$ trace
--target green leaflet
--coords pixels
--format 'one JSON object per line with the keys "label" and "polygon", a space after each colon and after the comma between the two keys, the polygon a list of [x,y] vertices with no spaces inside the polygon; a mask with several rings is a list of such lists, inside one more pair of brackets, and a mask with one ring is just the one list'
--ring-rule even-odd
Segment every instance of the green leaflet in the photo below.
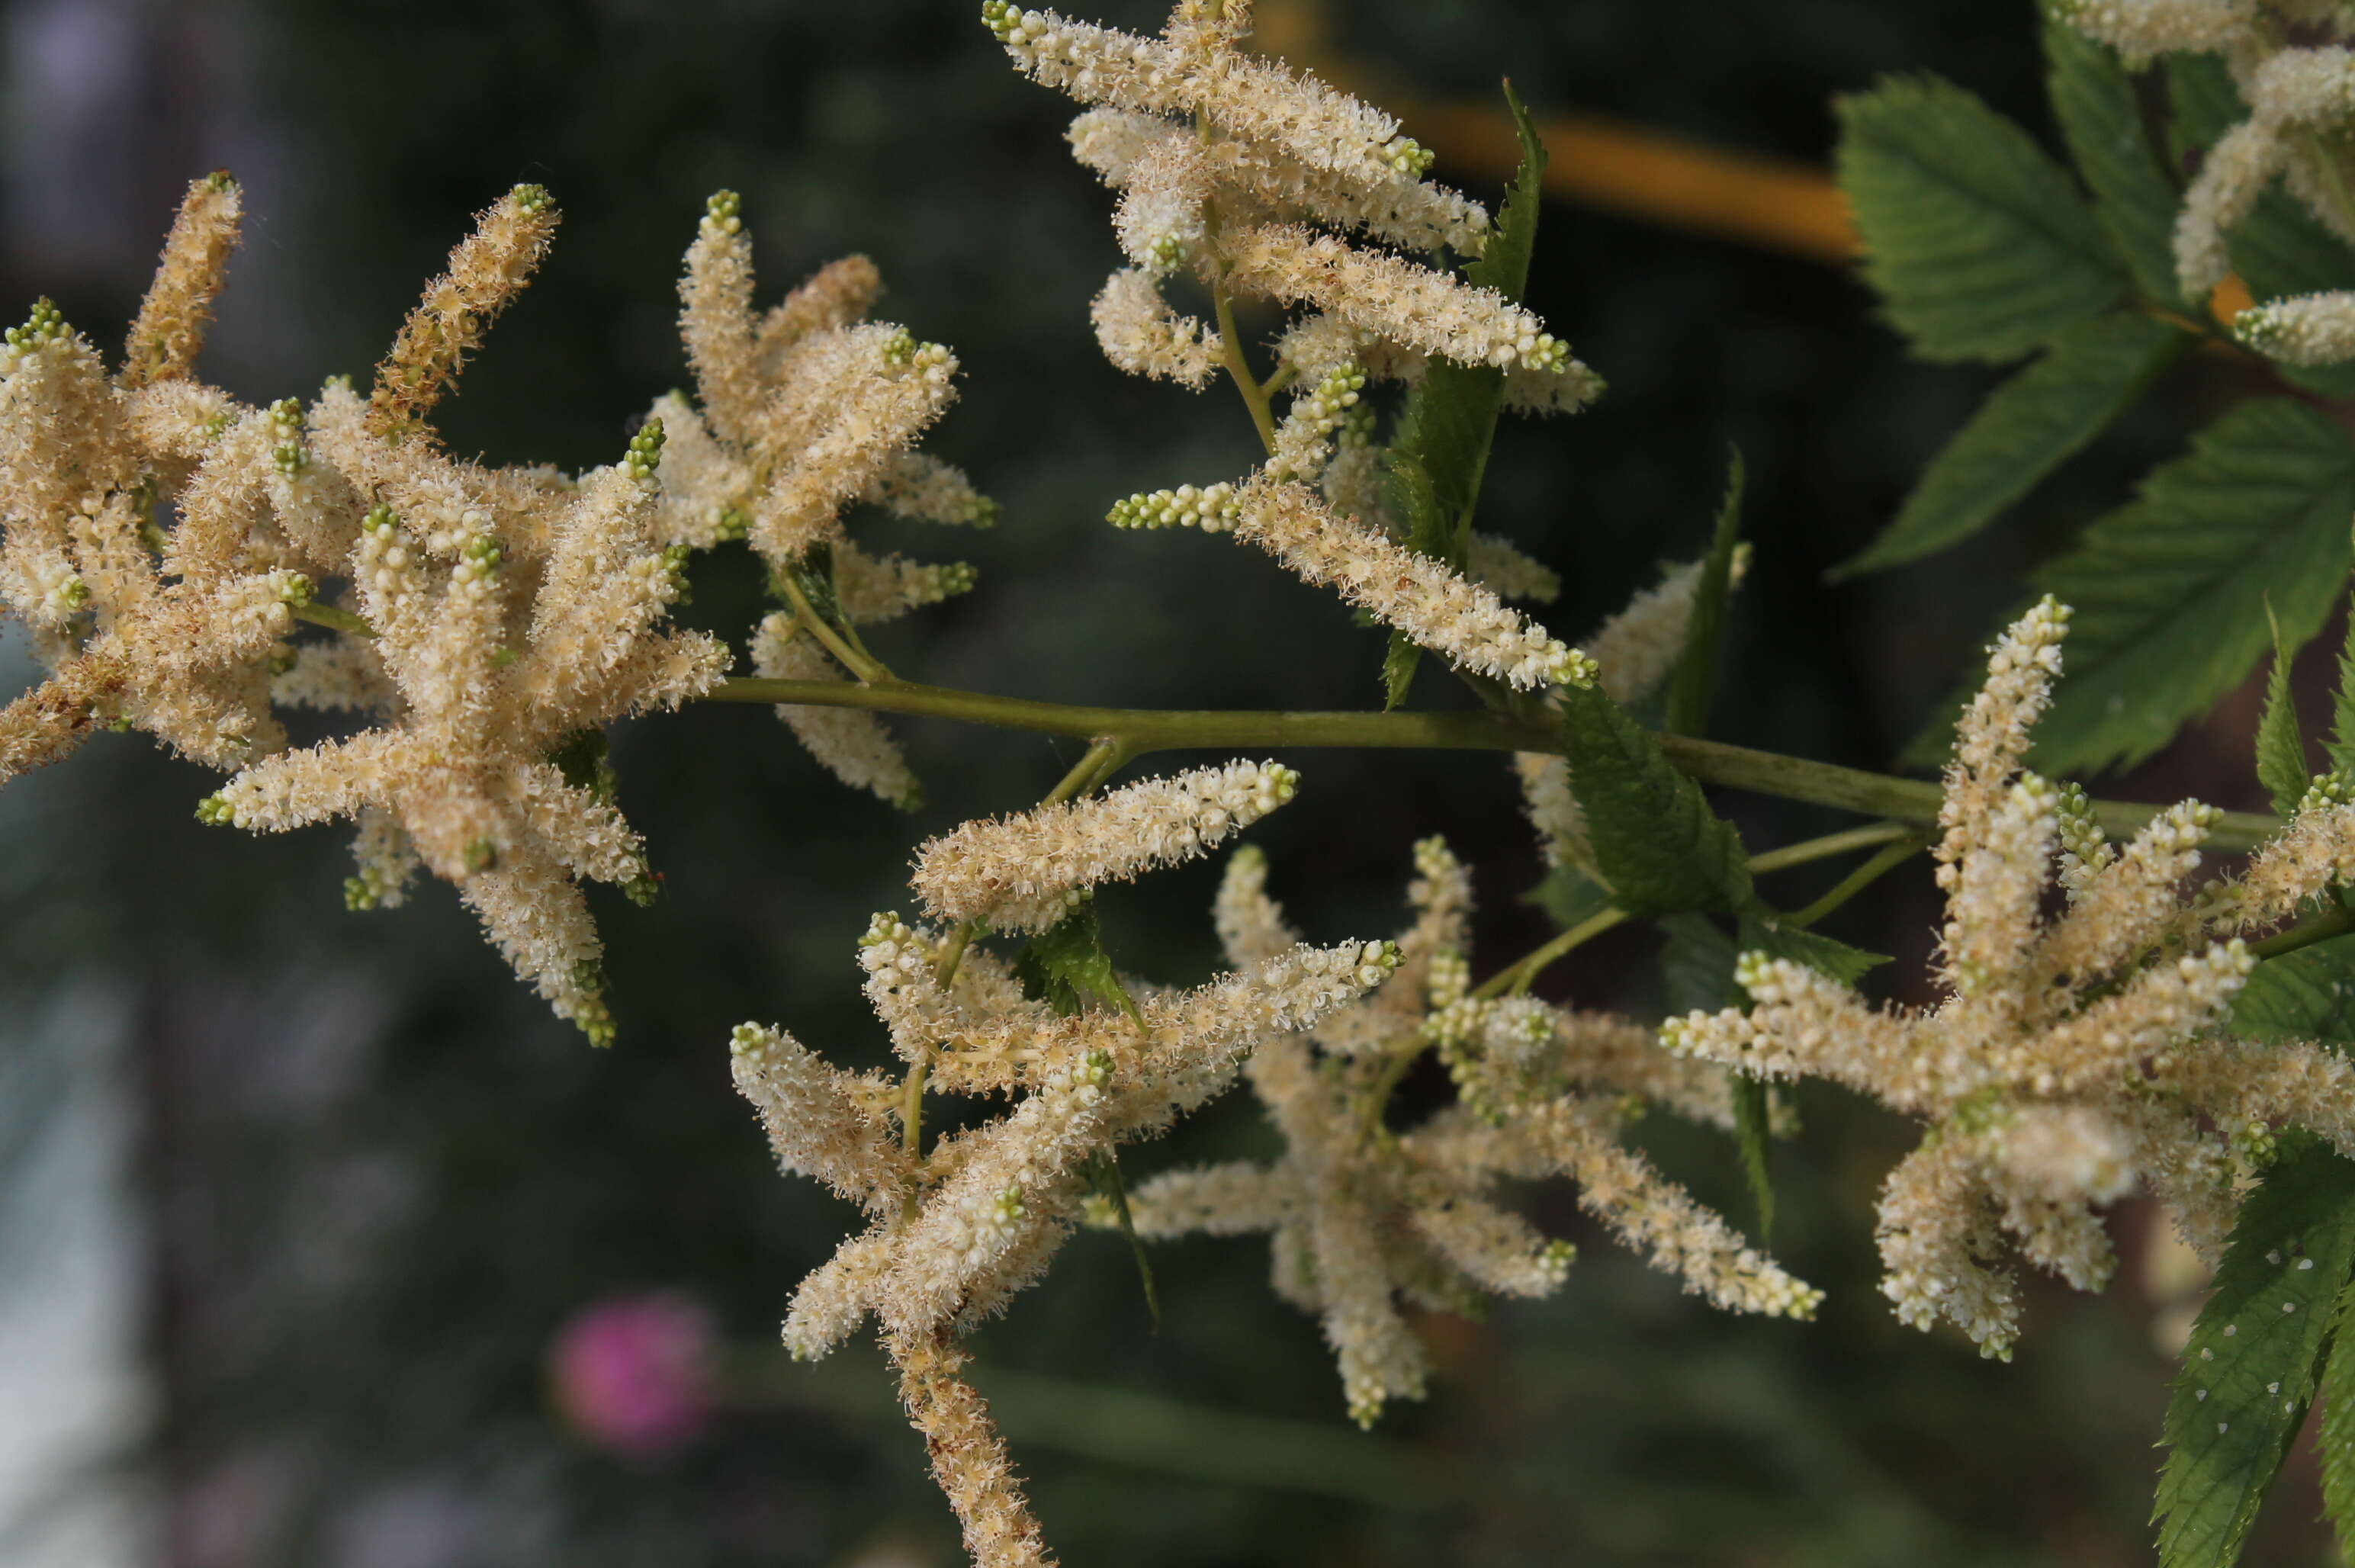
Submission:
{"label": "green leaflet", "polygon": [[2275,813],[2286,818],[2293,815],[2312,779],[2292,694],[2290,677],[2295,647],[2285,645],[2279,623],[2267,604],[2267,618],[2272,632],[2274,661],[2268,679],[2266,702],[2255,741],[2255,769],[2259,781],[2268,791]]}
{"label": "green leaflet", "polygon": [[1743,463],[1738,448],[1731,453],[1726,487],[1715,522],[1712,539],[1696,592],[1682,655],[1668,683],[1662,728],[1676,734],[1699,735],[1705,730],[1715,680],[1718,651],[1726,603],[1731,588],[1732,561],[1740,532],[1745,477]]}
{"label": "green leaflet", "polygon": [[1743,951],[1758,951],[1817,970],[1844,985],[1853,986],[1870,970],[1891,960],[1888,955],[1868,952],[1806,929],[1785,923],[1763,905],[1754,905],[1742,913],[1739,941]]}
{"label": "green leaflet", "polygon": [[2019,127],[1968,92],[1933,76],[1887,79],[1871,91],[1843,98],[1835,105],[1843,129],[1837,155],[1840,184],[1850,198],[1866,249],[1865,275],[1881,296],[1887,316],[1923,359],[2005,361],[2024,355],[2070,325],[2117,303],[2126,283],[2101,229],[2067,174]]}
{"label": "green leaflet", "polygon": [[2319,1392],[2323,1403],[2317,1444],[2321,1456],[2324,1511],[2336,1529],[2342,1561],[2355,1557],[2355,1343],[2350,1342],[2349,1321],[2355,1313],[2355,1281],[2341,1291],[2333,1313],[2330,1349],[2324,1364]]}
{"label": "green leaflet", "polygon": [[1714,816],[1699,786],[1670,764],[1656,739],[1598,689],[1566,688],[1561,694],[1568,759],[1577,797],[1585,812],[1597,868],[1614,891],[1614,902],[1633,915],[1656,915],[1689,910],[1735,911],[1748,905],[1752,883],[1742,846],[1732,827]]}
{"label": "green leaflet", "polygon": [[2188,335],[2146,316],[2122,310],[2069,325],[2056,335],[2047,353],[1998,387],[1930,464],[1892,522],[1870,546],[1830,573],[1833,581],[1912,560],[1950,546],[1985,528],[2132,405],[2150,383],[2191,341]]}
{"label": "green leaflet", "polygon": [[[1435,357],[1405,400],[1389,454],[1391,499],[1408,523],[1410,547],[1461,568],[1468,546],[1473,518],[1503,397],[1503,371],[1491,366],[1468,367]],[[1524,290],[1540,217],[1541,178],[1547,157],[1528,113],[1508,81],[1504,91],[1521,142],[1521,161],[1481,256],[1462,268],[1465,280],[1518,301]],[[1392,631],[1383,662],[1387,708],[1401,703],[1420,660],[1421,649],[1401,633]]]}
{"label": "green leaflet", "polygon": [[2244,1203],[2210,1297],[2192,1333],[2163,1424],[2167,1458],[2154,1506],[2162,1568],[2228,1568],[2236,1559],[2313,1395],[2338,1297],[2355,1263],[2355,1167],[2312,1136],[2294,1132],[2282,1137],[2279,1156]]}
{"label": "green leaflet", "polygon": [[2334,421],[2300,403],[2276,398],[2240,404],[2195,438],[2190,452],[2147,475],[2136,499],[2092,524],[2075,550],[2043,568],[2033,581],[2076,610],[2065,652],[2068,675],[2037,731],[2036,764],[2050,774],[2070,774],[2147,757],[2245,676],[2264,648],[2268,596],[2289,641],[2301,644],[2319,628],[2342,585],[2350,561],[2349,517],[2355,508],[2355,448]]}
{"label": "green leaflet", "polygon": [[2339,683],[2335,693],[2332,731],[2326,749],[2330,767],[2355,778],[2355,605],[2350,605],[2348,632],[2339,662]]}
{"label": "green leaflet", "polygon": [[1085,999],[1091,997],[1123,1009],[1143,1029],[1143,1019],[1133,999],[1121,984],[1102,943],[1094,903],[1089,898],[1060,923],[1030,939],[1014,966],[1014,974],[1029,997],[1046,1002],[1058,1012],[1066,1015],[1078,1011]]}
{"label": "green leaflet", "polygon": [[[1714,922],[1696,912],[1668,916],[1657,923],[1668,936],[1660,959],[1669,1014],[1718,1010],[1745,1005],[1747,999],[1732,976],[1739,951],[1735,941]],[[1771,1168],[1771,1104],[1767,1087],[1762,1080],[1734,1072],[1729,1075],[1737,1150],[1758,1216],[1762,1243],[1771,1235],[1774,1204]]]}
{"label": "green leaflet", "polygon": [[2168,55],[2164,61],[2169,100],[2169,154],[2176,166],[2183,166],[2247,113],[2246,108],[2222,59],[2208,54],[2179,53]]}
{"label": "green leaflet", "polygon": [[2355,936],[2340,936],[2261,961],[2234,1001],[2225,1033],[2267,1042],[2316,1040],[2342,1050],[2355,1045]]}
{"label": "green leaflet", "polygon": [[2171,238],[2179,198],[2149,140],[2133,79],[2112,50],[2064,23],[2048,17],[2043,29],[2049,97],[2077,170],[2094,194],[2095,218],[2143,294],[2155,301],[2197,314],[2200,302],[2183,302],[2177,287]]}

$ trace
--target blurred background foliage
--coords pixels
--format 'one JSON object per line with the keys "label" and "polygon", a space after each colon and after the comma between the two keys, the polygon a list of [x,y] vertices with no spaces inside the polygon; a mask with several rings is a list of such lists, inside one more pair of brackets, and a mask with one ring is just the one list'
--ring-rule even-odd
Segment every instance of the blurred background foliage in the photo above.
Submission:
{"label": "blurred background foliage", "polygon": [[[622,797],[668,881],[656,909],[601,901],[621,1042],[596,1053],[517,987],[442,887],[397,912],[346,915],[340,833],[256,839],[197,825],[205,775],[123,736],[0,794],[0,1144],[19,1199],[0,1209],[0,1303],[29,1301],[56,1232],[101,1222],[27,1185],[60,1136],[121,1150],[117,1299],[136,1367],[122,1453],[59,1484],[137,1483],[152,1507],[137,1559],[188,1567],[952,1563],[954,1532],[871,1350],[794,1369],[773,1337],[788,1292],[854,1217],[812,1185],[780,1179],[725,1073],[728,1028],[770,1019],[851,1063],[883,1058],[849,955],[870,910],[903,907],[906,851],[921,834],[1036,799],[1077,745],[919,721],[900,724],[933,802],[912,820],[833,784],[767,715],[730,706],[619,729]],[[963,356],[964,397],[931,443],[1006,505],[995,533],[891,539],[981,567],[976,593],[882,631],[877,651],[916,679],[1117,706],[1358,707],[1377,702],[1380,638],[1258,557],[1194,535],[1120,535],[1099,520],[1122,493],[1241,472],[1254,453],[1240,406],[1121,378],[1093,350],[1084,304],[1115,258],[1105,196],[1062,150],[1068,103],[1016,78],[962,1],[14,0],[7,7],[0,298],[50,294],[101,342],[119,339],[183,181],[225,165],[247,182],[249,226],[206,370],[252,401],[367,370],[471,213],[518,179],[549,184],[568,214],[552,259],[445,409],[451,445],[497,461],[612,462],[634,414],[683,377],[671,283],[708,191],[741,189],[770,298],[827,258],[864,251],[890,284],[884,312]],[[1443,1369],[1430,1403],[1355,1435],[1314,1325],[1271,1296],[1259,1243],[1189,1241],[1156,1253],[1164,1323],[1154,1332],[1124,1245],[1091,1233],[978,1345],[1052,1540],[1072,1564],[2138,1563],[2165,1379],[2138,1206],[2115,1219],[2127,1266],[2105,1298],[2034,1284],[2018,1364],[1982,1364],[1957,1337],[1901,1329],[1874,1289],[1870,1204],[1906,1133],[1833,1091],[1809,1089],[1805,1138],[1779,1151],[1778,1253],[1832,1298],[1812,1328],[1718,1317],[1608,1243],[1557,1190],[1531,1201],[1584,1255],[1554,1301],[1426,1324]],[[1990,535],[1930,564],[1828,591],[1820,572],[1871,538],[1989,375],[1910,365],[1843,268],[1557,202],[1547,208],[1529,299],[1612,386],[1593,412],[1501,432],[1482,517],[1565,572],[1551,627],[1577,636],[1704,539],[1731,443],[1747,455],[1756,565],[1728,642],[1716,736],[1876,768],[1925,720],[2034,559],[2169,451],[2212,386],[2199,365]],[[2030,7],[1940,0],[1652,0],[1645,5],[1359,0],[1325,16],[1324,48],[1421,100],[1492,104],[1502,70],[1532,104],[1821,165],[1832,97],[1887,71],[1934,69],[2046,129]],[[1395,926],[1414,837],[1440,831],[1478,869],[1483,968],[1547,935],[1515,789],[1494,757],[1309,753],[1301,804],[1261,829],[1279,897],[1322,940]],[[549,1343],[586,1307],[651,1289],[701,1302],[731,1348],[703,1435],[662,1456],[617,1457],[567,1427],[548,1392]],[[1207,863],[1102,900],[1114,956],[1156,979],[1198,979],[1212,965]],[[2256,806],[2241,699],[2110,794]],[[1657,1010],[1656,936],[1636,929],[1592,944],[1546,987],[1583,1005]],[[1843,911],[1830,929],[1921,967],[1936,907],[1918,868]],[[1747,1222],[1730,1141],[1653,1118],[1641,1134],[1675,1174]],[[698,566],[692,621],[741,635],[761,589],[738,547]],[[1128,1166],[1273,1147],[1240,1098]],[[2327,1562],[2295,1465],[2252,1561]],[[1756,848],[1840,825],[1805,806],[1724,801]],[[1156,0],[1089,0],[1100,19],[1150,29]],[[0,696],[29,677],[19,643],[3,643]],[[1417,700],[1457,700],[1429,671]]]}

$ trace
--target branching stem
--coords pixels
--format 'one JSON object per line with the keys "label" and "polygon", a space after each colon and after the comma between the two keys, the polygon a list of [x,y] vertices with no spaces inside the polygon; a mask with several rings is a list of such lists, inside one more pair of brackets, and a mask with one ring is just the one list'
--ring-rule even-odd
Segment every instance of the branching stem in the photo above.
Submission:
{"label": "branching stem", "polygon": [[[1114,737],[1125,742],[1131,758],[1159,750],[1311,747],[1559,752],[1559,727],[1543,720],[1474,711],[1269,711],[1113,709],[1041,702],[894,680],[867,686],[740,677],[704,694],[707,700],[848,707],[951,719],[1085,739]],[[1911,827],[1934,827],[1944,795],[1936,781],[1907,779],[1685,736],[1656,737],[1676,767],[1699,782],[1858,812]],[[2264,813],[2224,813],[2208,841],[2219,852],[2247,851],[2279,829],[2279,820]],[[2096,801],[2092,812],[2112,838],[2129,838],[2159,807],[2140,802]]]}

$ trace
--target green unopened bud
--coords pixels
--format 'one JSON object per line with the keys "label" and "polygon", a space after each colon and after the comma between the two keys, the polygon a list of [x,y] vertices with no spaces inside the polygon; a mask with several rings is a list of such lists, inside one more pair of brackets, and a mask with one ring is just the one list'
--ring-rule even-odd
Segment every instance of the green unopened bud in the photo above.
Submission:
{"label": "green unopened bud", "polygon": [[631,438],[624,462],[633,477],[643,481],[652,476],[658,468],[666,437],[662,420],[649,417]]}
{"label": "green unopened bud", "polygon": [[233,826],[235,822],[234,809],[222,793],[217,792],[205,797],[197,803],[195,815],[199,822],[208,826]]}
{"label": "green unopened bud", "polygon": [[464,848],[463,859],[466,870],[471,873],[480,872],[492,869],[497,862],[497,849],[494,841],[487,837],[481,837],[469,842]]}
{"label": "green unopened bud", "polygon": [[525,213],[535,214],[552,207],[552,197],[545,186],[534,183],[527,183],[515,186],[509,193],[517,207]]}

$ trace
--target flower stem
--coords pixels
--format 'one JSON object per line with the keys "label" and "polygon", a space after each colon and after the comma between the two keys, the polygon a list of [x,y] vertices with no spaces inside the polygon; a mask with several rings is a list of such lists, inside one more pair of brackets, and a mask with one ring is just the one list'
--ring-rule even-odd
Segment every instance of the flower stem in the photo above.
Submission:
{"label": "flower stem", "polygon": [[[737,677],[705,694],[705,700],[848,707],[945,718],[1092,740],[1111,736],[1127,742],[1131,758],[1159,750],[1307,747],[1496,751],[1559,753],[1560,728],[1543,720],[1476,711],[1272,711],[1111,709],[1041,702],[888,679],[863,687],[837,682]],[[1674,765],[1698,782],[1845,809],[1917,827],[1935,826],[1944,791],[1934,781],[1906,779],[1684,736],[1660,734],[1657,739]],[[2279,820],[2264,813],[2225,812],[2207,842],[2220,853],[2252,849],[2279,828]],[[2150,804],[2097,800],[2092,811],[2111,837],[2128,838],[2159,808]]]}
{"label": "flower stem", "polygon": [[1878,853],[1853,869],[1849,875],[1817,900],[1798,911],[1780,917],[1779,924],[1805,930],[1844,905],[1878,879],[1927,847],[1920,837],[1909,834],[1885,845]]}
{"label": "flower stem", "polygon": [[784,592],[796,613],[798,625],[808,630],[839,662],[863,683],[890,682],[894,677],[879,661],[853,645],[818,613],[789,571],[774,574],[777,584]]}

